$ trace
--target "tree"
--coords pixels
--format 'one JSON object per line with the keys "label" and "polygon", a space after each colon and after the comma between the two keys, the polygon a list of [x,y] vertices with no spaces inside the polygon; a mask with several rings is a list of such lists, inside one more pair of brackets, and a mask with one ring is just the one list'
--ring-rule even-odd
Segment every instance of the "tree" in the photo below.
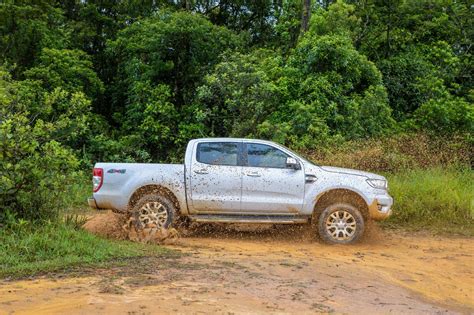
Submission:
{"label": "tree", "polygon": [[268,43],[275,48],[281,51],[283,55],[287,55],[290,49],[295,47],[301,30],[301,24],[302,8],[300,0],[283,0],[279,9],[275,13],[276,22],[274,27],[275,37]]}
{"label": "tree", "polygon": [[[206,118],[206,125],[210,127],[210,135],[217,136],[224,136],[229,135],[239,137],[251,136],[256,137],[258,133],[258,125],[264,121],[272,112],[276,112],[284,101],[281,98],[282,96],[274,79],[278,77],[282,64],[282,60],[266,50],[259,50],[250,54],[230,53],[223,56],[221,61],[215,68],[212,74],[206,76],[203,85],[198,88],[197,99]],[[272,79],[270,70],[276,73]]]}
{"label": "tree", "polygon": [[248,54],[238,54],[226,55],[211,74],[206,77],[204,85],[199,88],[198,99],[209,120],[213,134],[249,137],[262,137],[280,141],[294,147],[313,148],[333,138],[350,139],[383,134],[389,130],[393,124],[381,75],[373,63],[357,52],[348,38],[343,36],[319,36],[308,31],[295,49],[291,52],[287,63],[280,57],[268,51],[258,50]]}
{"label": "tree", "polygon": [[302,0],[303,4],[301,24],[301,28],[303,33],[307,31],[309,28],[309,23],[311,15],[311,0]]}
{"label": "tree", "polygon": [[[273,33],[274,19],[276,14],[282,6],[282,1],[260,0],[198,0],[193,2],[192,10],[201,13],[208,17],[213,24],[225,27],[236,32],[247,32],[250,36],[252,43],[258,45],[264,45],[266,41],[271,40]],[[187,4],[190,9],[189,1],[181,1]]]}
{"label": "tree", "polygon": [[190,101],[196,86],[203,74],[210,70],[217,63],[219,54],[229,48],[235,48],[239,46],[239,40],[233,33],[222,27],[215,26],[205,19],[196,15],[184,12],[164,12],[158,16],[135,23],[120,32],[116,41],[110,43],[110,52],[119,59],[119,75],[118,80],[131,87],[134,81],[139,80],[169,84],[174,95],[174,103],[182,105]]}
{"label": "tree", "polygon": [[23,71],[32,65],[43,48],[65,48],[68,43],[68,35],[69,31],[66,26],[62,10],[53,6],[51,2],[46,0],[40,0],[32,2],[23,0],[17,1],[8,0],[1,3],[0,8],[0,50],[2,57],[2,61],[17,65],[13,73],[15,77],[19,77]]}
{"label": "tree", "polygon": [[[226,28],[213,25],[203,17],[187,12],[175,12],[165,11],[154,17],[133,24],[119,32],[117,40],[110,43],[109,53],[118,59],[119,70],[115,81],[114,104],[121,115],[116,114],[116,118],[123,127],[122,131],[128,135],[134,130],[143,142],[143,147],[155,159],[164,158],[172,147],[202,130],[199,120],[195,115],[194,99],[197,87],[205,74],[211,70],[219,60],[219,55],[227,49],[237,49],[241,44],[240,38]],[[159,111],[163,116],[160,120],[169,127],[153,137],[153,143],[145,143],[149,139],[143,129],[137,128],[133,130],[134,126],[139,126],[147,119],[147,115],[153,113],[155,118]],[[149,123],[146,130],[154,130]],[[162,107],[169,109],[167,113],[163,112]]]}
{"label": "tree", "polygon": [[349,36],[357,49],[375,63],[382,73],[390,104],[395,119],[402,121],[409,119],[420,106],[431,98],[430,80],[441,79],[445,90],[457,96],[468,97],[471,77],[466,74],[472,72],[472,65],[466,60],[470,60],[469,45],[465,38],[466,31],[460,30],[459,26],[469,26],[467,19],[469,15],[465,4],[443,0],[435,1],[404,1],[392,0],[387,3],[378,1],[370,2],[352,2],[355,4],[347,4],[341,1],[331,4],[327,10],[318,9],[312,17],[311,32],[320,35],[337,34]]}
{"label": "tree", "polygon": [[39,80],[44,88],[50,91],[59,88],[72,92],[83,92],[92,100],[98,97],[104,90],[104,86],[93,69],[93,65],[88,55],[82,51],[78,50],[69,50],[65,49],[61,50],[44,48],[38,59],[37,64],[24,72],[24,76],[31,80]]}
{"label": "tree", "polygon": [[390,128],[393,124],[388,104],[386,91],[383,85],[381,74],[373,63],[355,50],[349,38],[339,35],[327,35],[321,36],[308,32],[296,48],[294,54],[290,59],[290,65],[295,68],[300,81],[297,99],[311,105],[313,115],[315,114],[325,121],[333,134],[339,133],[347,138],[355,138],[369,136],[380,135]]}

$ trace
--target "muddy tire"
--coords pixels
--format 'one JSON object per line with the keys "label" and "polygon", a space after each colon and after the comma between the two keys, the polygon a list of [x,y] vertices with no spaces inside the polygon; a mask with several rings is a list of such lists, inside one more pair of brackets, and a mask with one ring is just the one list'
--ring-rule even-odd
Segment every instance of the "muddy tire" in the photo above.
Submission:
{"label": "muddy tire", "polygon": [[364,219],[360,211],[352,205],[344,203],[336,203],[338,204],[333,204],[324,209],[319,218],[317,226],[318,226],[318,231],[321,238],[324,242],[331,244],[351,244],[359,241],[364,232]]}
{"label": "muddy tire", "polygon": [[130,211],[137,228],[144,228],[152,224],[159,228],[169,228],[174,226],[177,218],[177,212],[173,202],[163,195],[157,194],[146,194],[141,197]]}

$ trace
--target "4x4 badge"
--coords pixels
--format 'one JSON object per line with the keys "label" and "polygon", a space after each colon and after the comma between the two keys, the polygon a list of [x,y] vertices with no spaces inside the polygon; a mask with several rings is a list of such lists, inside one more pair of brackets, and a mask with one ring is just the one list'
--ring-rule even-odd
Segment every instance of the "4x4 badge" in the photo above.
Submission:
{"label": "4x4 badge", "polygon": [[127,169],[110,169],[106,172],[108,173],[112,173],[110,174],[116,173],[121,174],[125,174],[126,170]]}

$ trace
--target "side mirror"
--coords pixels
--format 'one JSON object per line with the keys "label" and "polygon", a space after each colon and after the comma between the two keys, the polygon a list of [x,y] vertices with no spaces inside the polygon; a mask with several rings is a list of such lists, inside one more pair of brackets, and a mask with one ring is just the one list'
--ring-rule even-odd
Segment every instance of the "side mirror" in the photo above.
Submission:
{"label": "side mirror", "polygon": [[296,170],[300,170],[301,169],[301,165],[300,164],[295,158],[291,157],[287,157],[286,162],[286,167],[289,168]]}

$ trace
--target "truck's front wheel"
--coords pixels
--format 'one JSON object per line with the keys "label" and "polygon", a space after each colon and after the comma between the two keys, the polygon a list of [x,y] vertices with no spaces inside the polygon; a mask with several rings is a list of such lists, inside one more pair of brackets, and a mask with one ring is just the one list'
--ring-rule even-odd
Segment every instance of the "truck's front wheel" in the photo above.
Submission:
{"label": "truck's front wheel", "polygon": [[321,214],[318,221],[318,229],[320,237],[327,243],[338,244],[347,244],[357,242],[363,234],[364,230],[364,220],[360,211],[352,205],[344,203],[336,203],[338,204],[333,204],[327,207]]}
{"label": "truck's front wheel", "polygon": [[176,215],[176,210],[174,204],[169,199],[164,196],[156,194],[148,194],[142,196],[134,206],[131,211],[137,225],[137,226],[142,228],[147,227],[167,228],[171,226],[175,219]]}

